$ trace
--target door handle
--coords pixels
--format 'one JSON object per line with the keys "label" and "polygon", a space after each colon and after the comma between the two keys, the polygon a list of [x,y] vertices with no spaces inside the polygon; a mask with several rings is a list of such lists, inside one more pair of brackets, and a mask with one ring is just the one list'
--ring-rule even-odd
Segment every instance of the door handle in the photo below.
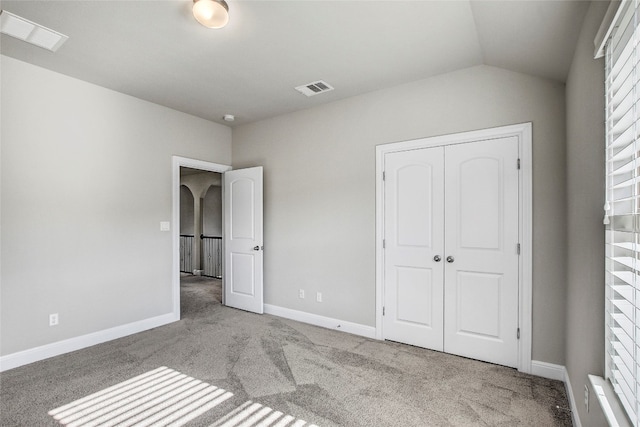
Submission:
{"label": "door handle", "polygon": [[448,256],[446,259],[447,262],[449,263],[453,263],[455,260],[453,256]]}
{"label": "door handle", "polygon": [[256,246],[252,249],[255,251],[259,251],[263,249],[263,246]]}
{"label": "door handle", "polygon": [[439,255],[435,255],[433,259],[436,262],[440,262],[441,260],[441,256]]}

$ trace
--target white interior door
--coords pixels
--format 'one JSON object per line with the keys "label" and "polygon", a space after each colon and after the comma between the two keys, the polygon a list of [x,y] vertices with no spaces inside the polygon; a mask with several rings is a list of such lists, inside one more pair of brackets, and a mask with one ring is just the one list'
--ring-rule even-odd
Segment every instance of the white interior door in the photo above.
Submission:
{"label": "white interior door", "polygon": [[444,148],[436,148],[397,152],[385,155],[385,313],[383,327],[385,338],[418,346],[439,350],[443,350],[443,282],[442,253],[444,245],[444,230],[442,226],[444,218],[444,180],[443,176]]}
{"label": "white interior door", "polygon": [[505,138],[448,146],[446,150],[445,177],[446,206],[445,229],[445,319],[444,348],[446,352],[513,367],[517,366],[518,288],[518,146],[516,137]]}
{"label": "white interior door", "polygon": [[517,366],[518,347],[517,340],[519,296],[518,254],[519,212],[518,142],[516,136],[461,144],[386,153],[384,157],[384,305],[383,338],[513,367]]}
{"label": "white interior door", "polygon": [[225,305],[257,313],[263,314],[263,167],[258,167],[229,171],[224,173],[224,212],[225,270],[223,275],[225,295]]}

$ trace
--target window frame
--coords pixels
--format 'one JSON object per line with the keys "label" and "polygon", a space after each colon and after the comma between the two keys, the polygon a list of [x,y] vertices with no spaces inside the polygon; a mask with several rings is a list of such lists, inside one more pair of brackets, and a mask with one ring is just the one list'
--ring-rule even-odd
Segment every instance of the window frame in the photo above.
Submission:
{"label": "window frame", "polygon": [[[605,137],[606,197],[604,222],[605,226],[605,376],[632,424],[637,426],[640,422],[640,205],[640,12],[640,0],[625,0],[620,4],[607,34],[604,51],[605,61]],[[606,400],[603,406],[606,416],[608,404]],[[599,400],[601,395],[596,389]]]}

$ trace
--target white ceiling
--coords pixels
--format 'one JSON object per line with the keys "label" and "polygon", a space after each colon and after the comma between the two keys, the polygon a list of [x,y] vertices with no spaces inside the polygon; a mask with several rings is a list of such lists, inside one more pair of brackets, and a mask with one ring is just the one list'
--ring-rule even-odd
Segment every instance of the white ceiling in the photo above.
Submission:
{"label": "white ceiling", "polygon": [[[234,126],[471,66],[485,64],[565,82],[580,28],[589,2],[564,0],[544,1],[457,1],[229,0],[230,24],[222,30],[207,29],[196,22],[191,14],[192,0],[126,1],[73,0],[13,1],[2,0],[1,8],[69,36],[68,40],[55,54],[2,34],[0,50],[3,54],[184,112],[220,123],[224,114],[236,115]],[[334,86],[334,91],[308,98],[292,88],[321,79]]]}

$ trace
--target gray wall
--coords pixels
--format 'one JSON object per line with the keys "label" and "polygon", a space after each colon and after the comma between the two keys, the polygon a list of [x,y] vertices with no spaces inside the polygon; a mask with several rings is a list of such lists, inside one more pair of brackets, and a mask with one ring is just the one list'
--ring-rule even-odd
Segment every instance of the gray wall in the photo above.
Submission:
{"label": "gray wall", "polygon": [[607,425],[592,390],[589,414],[584,407],[584,385],[588,383],[587,374],[604,375],[604,227],[602,223],[604,212],[604,117],[604,63],[602,59],[593,60],[594,39],[609,2],[593,2],[585,19],[571,67],[566,89],[567,109],[567,232],[568,247],[567,258],[567,284],[566,365],[582,425],[586,427]]}
{"label": "gray wall", "polygon": [[[375,325],[375,146],[379,144],[524,122],[533,121],[533,250],[533,359],[564,365],[565,283],[565,205],[565,87],[561,84],[488,66],[478,66],[235,128],[233,134],[233,167],[265,166],[265,194],[265,303],[371,326]],[[298,291],[301,287],[311,296],[317,291],[323,292],[323,303],[316,303],[314,298],[298,299]]]}
{"label": "gray wall", "polygon": [[[9,58],[1,55],[2,118],[1,197],[1,354],[4,355],[172,312],[172,233],[160,231],[159,222],[172,220],[172,154],[224,164],[231,163],[231,129]],[[60,325],[48,327],[49,313],[59,313]]]}

